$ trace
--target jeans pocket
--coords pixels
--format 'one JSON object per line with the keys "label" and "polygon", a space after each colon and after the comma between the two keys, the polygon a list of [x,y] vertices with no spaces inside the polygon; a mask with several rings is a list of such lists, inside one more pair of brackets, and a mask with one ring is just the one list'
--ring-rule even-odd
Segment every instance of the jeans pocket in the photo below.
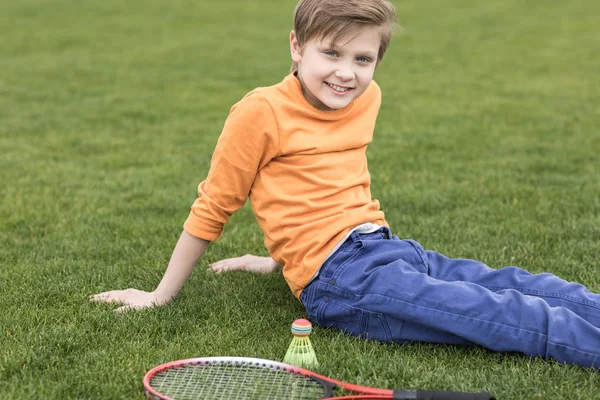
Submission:
{"label": "jeans pocket", "polygon": [[319,305],[317,312],[317,320],[321,326],[335,328],[341,331],[352,335],[374,340],[385,341],[391,341],[392,339],[390,328],[383,314],[369,311],[359,308],[331,299],[324,299]]}

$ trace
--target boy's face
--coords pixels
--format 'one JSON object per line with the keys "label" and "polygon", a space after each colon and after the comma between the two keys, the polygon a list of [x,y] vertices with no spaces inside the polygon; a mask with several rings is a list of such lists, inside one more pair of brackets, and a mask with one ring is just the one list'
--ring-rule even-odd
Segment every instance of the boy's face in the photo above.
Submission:
{"label": "boy's face", "polygon": [[381,39],[378,27],[374,26],[363,26],[343,37],[335,44],[328,39],[310,39],[301,47],[293,30],[290,36],[290,43],[292,58],[298,65],[298,77],[302,85],[304,95],[311,105],[319,109],[328,111],[342,108],[348,105],[365,91],[371,82],[377,62],[377,58]]}

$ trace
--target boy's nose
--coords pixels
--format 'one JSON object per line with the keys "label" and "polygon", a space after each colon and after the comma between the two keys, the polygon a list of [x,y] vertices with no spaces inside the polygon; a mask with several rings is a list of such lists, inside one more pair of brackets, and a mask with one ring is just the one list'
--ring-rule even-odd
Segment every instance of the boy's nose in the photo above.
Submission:
{"label": "boy's nose", "polygon": [[354,77],[354,73],[352,69],[347,67],[341,67],[336,70],[336,77],[344,81],[349,81],[353,79]]}

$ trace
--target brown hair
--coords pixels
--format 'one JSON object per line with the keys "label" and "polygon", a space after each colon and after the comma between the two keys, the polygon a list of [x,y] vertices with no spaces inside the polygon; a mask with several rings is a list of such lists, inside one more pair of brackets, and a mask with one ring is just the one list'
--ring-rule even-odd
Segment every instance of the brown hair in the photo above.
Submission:
{"label": "brown hair", "polygon": [[[300,0],[296,7],[294,15],[294,30],[298,41],[301,47],[309,40],[315,38],[322,39],[331,37],[333,44],[350,32],[365,25],[372,25],[380,27],[381,41],[378,54],[377,63],[381,61],[390,42],[393,31],[397,25],[395,8],[388,0]],[[294,61],[290,71],[297,71],[297,66]]]}

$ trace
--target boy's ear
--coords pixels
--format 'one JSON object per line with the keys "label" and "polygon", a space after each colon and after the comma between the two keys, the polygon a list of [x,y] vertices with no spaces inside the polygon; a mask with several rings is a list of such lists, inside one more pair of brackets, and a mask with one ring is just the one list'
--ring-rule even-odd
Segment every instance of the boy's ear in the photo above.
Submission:
{"label": "boy's ear", "polygon": [[298,40],[294,30],[292,30],[290,34],[290,45],[291,57],[293,61],[297,63],[301,61],[302,56],[301,51],[301,46]]}

